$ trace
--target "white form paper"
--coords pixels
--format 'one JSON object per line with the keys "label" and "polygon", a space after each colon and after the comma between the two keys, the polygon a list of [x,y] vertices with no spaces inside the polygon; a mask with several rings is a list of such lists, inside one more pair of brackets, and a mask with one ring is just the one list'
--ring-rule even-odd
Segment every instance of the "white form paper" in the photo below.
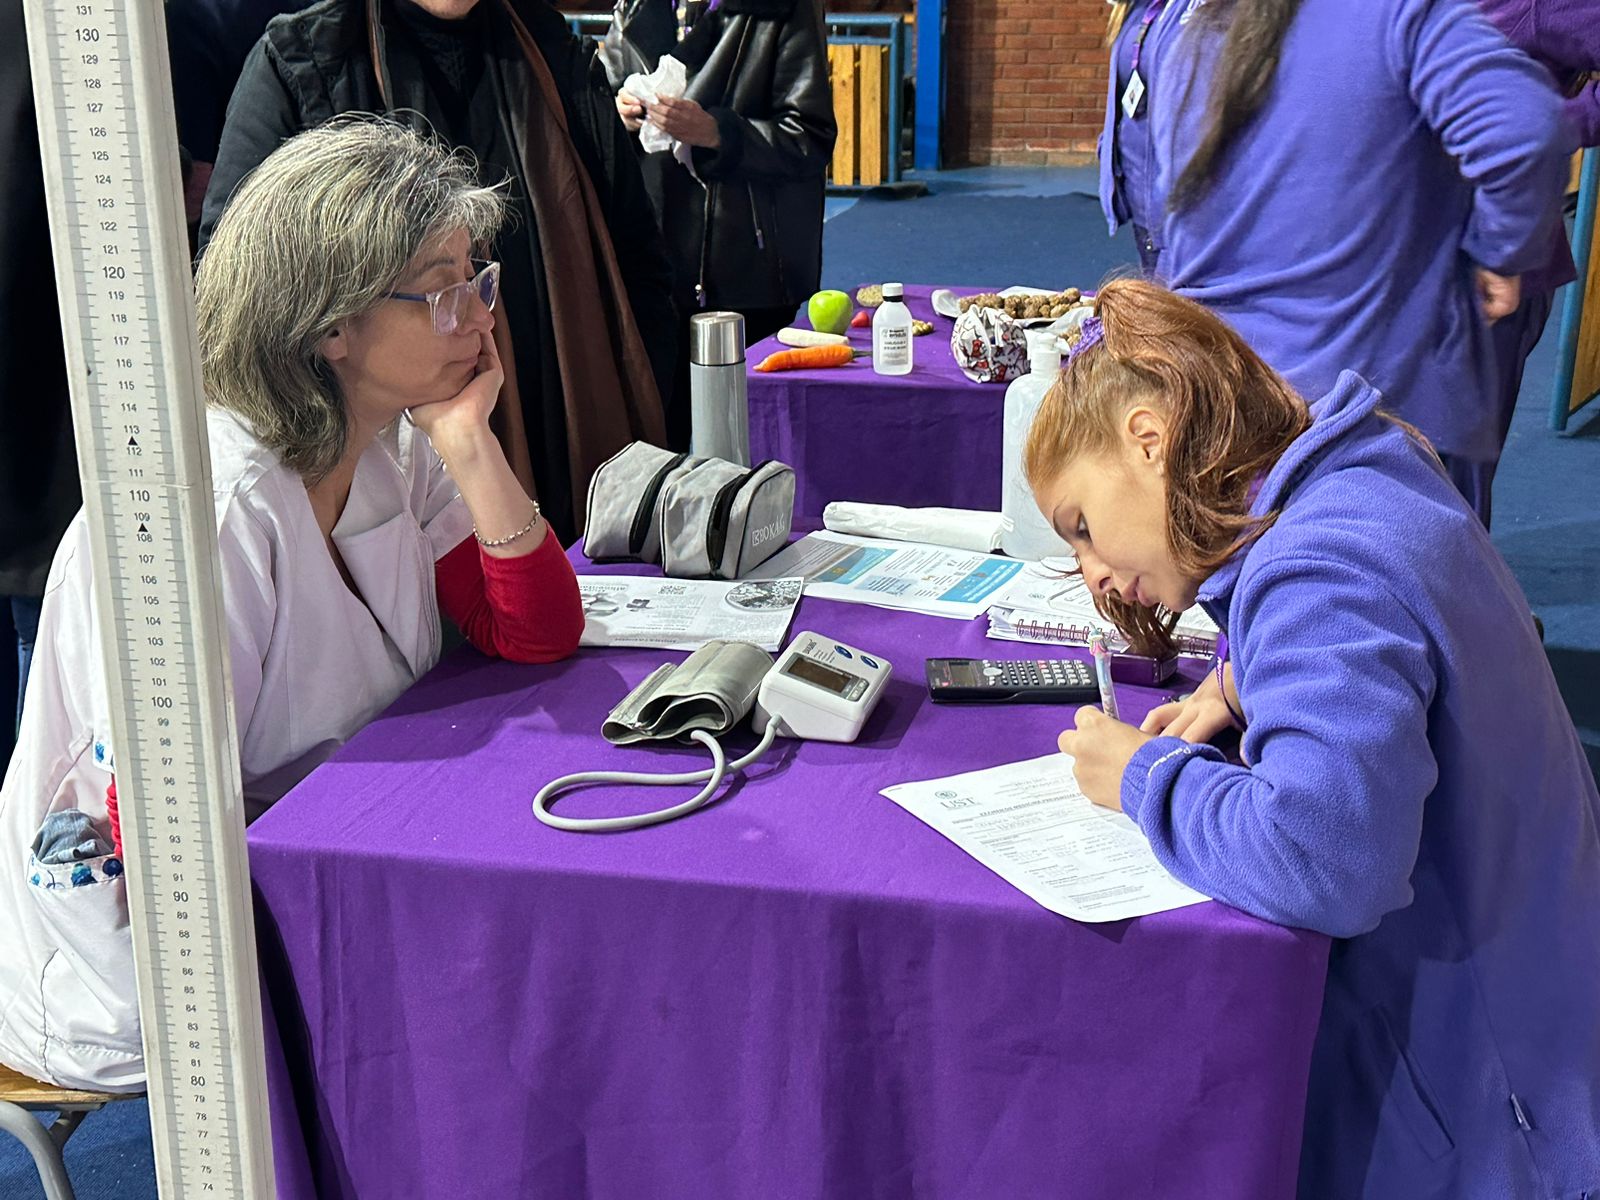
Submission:
{"label": "white form paper", "polygon": [[1072,773],[1072,758],[1057,754],[940,779],[895,785],[881,792],[1047,909],[1080,922],[1105,922],[1152,914],[1199,903],[1209,898],[1174,879],[1155,857],[1143,833],[1127,815],[1092,804],[1081,792]]}
{"label": "white form paper", "polygon": [[806,594],[815,597],[966,620],[980,616],[1025,566],[1021,560],[927,544],[819,532],[807,535],[769,560],[746,578],[804,577]]}
{"label": "white form paper", "polygon": [[746,642],[777,652],[802,594],[803,580],[798,578],[729,582],[701,581],[618,575],[579,575],[578,580],[586,621],[580,644],[586,646],[631,646],[693,651],[713,640]]}

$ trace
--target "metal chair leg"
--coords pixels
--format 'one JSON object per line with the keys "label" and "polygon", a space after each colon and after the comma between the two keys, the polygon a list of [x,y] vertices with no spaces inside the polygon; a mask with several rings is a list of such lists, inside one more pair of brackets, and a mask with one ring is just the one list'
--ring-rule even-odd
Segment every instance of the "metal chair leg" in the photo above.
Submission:
{"label": "metal chair leg", "polygon": [[[28,1150],[33,1159],[45,1192],[46,1200],[76,1200],[62,1159],[61,1146],[53,1136],[54,1130],[48,1128],[29,1111],[7,1101],[0,1101],[0,1129],[15,1135]],[[81,1113],[61,1114],[59,1121],[75,1117],[60,1139],[62,1145],[81,1119]]]}
{"label": "metal chair leg", "polygon": [[63,1151],[68,1140],[81,1124],[88,1111],[99,1111],[79,1109],[71,1111],[59,1111],[56,1119],[48,1128],[49,1133],[59,1150]]}

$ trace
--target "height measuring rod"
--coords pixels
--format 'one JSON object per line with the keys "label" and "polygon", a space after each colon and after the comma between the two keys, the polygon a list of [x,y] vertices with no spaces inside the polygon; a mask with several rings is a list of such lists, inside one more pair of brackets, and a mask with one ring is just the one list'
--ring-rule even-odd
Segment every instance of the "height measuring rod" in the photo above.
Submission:
{"label": "height measuring rod", "polygon": [[267,1115],[262,1023],[244,836],[242,789],[228,670],[228,649],[162,0],[25,0],[27,31],[81,477],[94,558],[94,585],[111,709],[112,739],[160,1196],[269,1200],[274,1194]]}

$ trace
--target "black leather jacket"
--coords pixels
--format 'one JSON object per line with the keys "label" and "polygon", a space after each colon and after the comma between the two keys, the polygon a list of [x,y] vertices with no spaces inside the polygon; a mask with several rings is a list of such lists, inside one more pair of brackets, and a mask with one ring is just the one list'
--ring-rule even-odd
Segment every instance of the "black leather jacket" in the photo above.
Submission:
{"label": "black leather jacket", "polygon": [[797,305],[815,291],[820,281],[825,177],[836,134],[826,56],[823,16],[817,0],[723,0],[717,9],[699,19],[682,43],[676,43],[670,0],[623,0],[606,43],[604,62],[613,89],[619,89],[628,74],[653,70],[662,53],[673,53],[690,71],[686,97],[699,103],[716,119],[722,145],[715,151],[696,148],[692,155],[699,181],[667,152],[642,155],[646,184],[657,206],[683,306],[743,309]]}

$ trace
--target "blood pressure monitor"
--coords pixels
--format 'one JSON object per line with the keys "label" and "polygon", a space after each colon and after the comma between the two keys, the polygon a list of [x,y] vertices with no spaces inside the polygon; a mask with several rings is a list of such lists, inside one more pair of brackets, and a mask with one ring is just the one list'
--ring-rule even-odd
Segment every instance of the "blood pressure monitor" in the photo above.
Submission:
{"label": "blood pressure monitor", "polygon": [[783,735],[802,739],[853,742],[880,698],[892,672],[891,664],[870,654],[808,631],[795,637],[760,684],[753,720],[756,733],[765,733],[770,722],[779,721]]}
{"label": "blood pressure monitor", "polygon": [[[620,771],[586,771],[565,776],[541,787],[532,804],[538,820],[557,829],[592,832],[634,829],[686,815],[708,803],[726,776],[760,759],[779,736],[838,742],[854,742],[880,698],[893,670],[888,662],[813,632],[799,633],[773,665],[763,649],[716,641],[696,651],[685,664],[663,666],[643,682],[608,718],[606,737],[615,742],[611,727],[620,726],[627,742],[685,736],[710,750],[713,766],[703,771],[657,775]],[[687,801],[651,812],[611,817],[575,818],[555,814],[549,807],[557,793],[574,785],[596,782],[653,785],[704,784],[699,793]],[[717,736],[749,712],[760,742],[744,756],[729,763]],[[689,701],[688,724],[669,705]]]}

